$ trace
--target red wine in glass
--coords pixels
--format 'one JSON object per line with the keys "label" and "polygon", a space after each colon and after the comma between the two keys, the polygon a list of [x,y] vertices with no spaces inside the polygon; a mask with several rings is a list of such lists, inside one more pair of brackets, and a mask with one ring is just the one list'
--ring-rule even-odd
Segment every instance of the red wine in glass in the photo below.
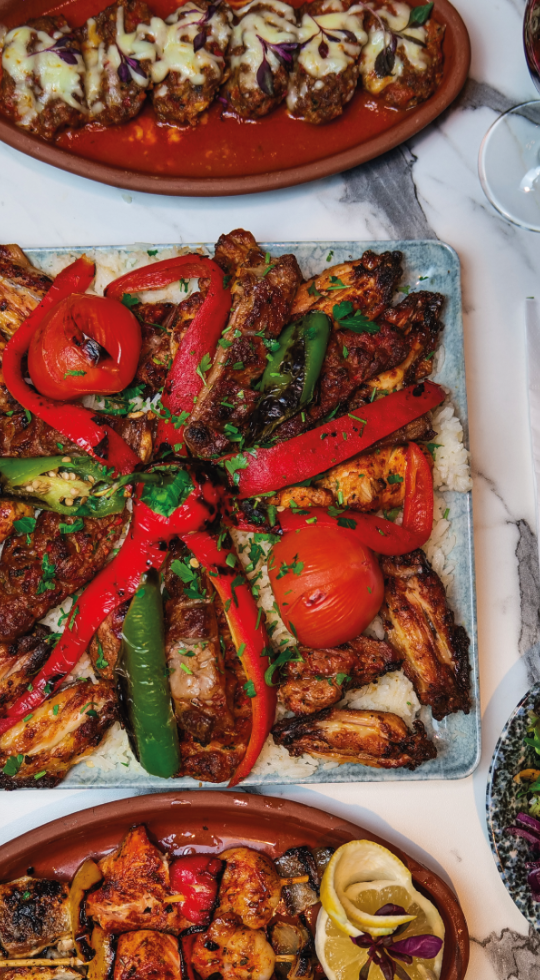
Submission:
{"label": "red wine in glass", "polygon": [[529,0],[526,8],[524,22],[524,44],[527,63],[531,77],[537,89],[540,91],[540,0]]}

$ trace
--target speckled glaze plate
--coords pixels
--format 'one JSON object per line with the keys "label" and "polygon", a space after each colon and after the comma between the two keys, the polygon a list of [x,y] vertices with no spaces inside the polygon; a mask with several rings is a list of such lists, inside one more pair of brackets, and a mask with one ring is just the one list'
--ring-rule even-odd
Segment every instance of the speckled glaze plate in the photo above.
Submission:
{"label": "speckled glaze plate", "polygon": [[[242,785],[251,786],[271,784],[443,779],[458,779],[469,775],[478,765],[480,754],[480,721],[478,675],[476,609],[471,493],[446,492],[444,496],[450,512],[456,544],[451,556],[455,566],[451,602],[458,622],[464,625],[470,638],[471,688],[472,707],[469,714],[454,714],[439,722],[433,721],[430,734],[437,748],[437,757],[413,771],[374,769],[351,763],[328,769],[322,760],[306,774],[303,767],[293,775],[286,774],[276,765],[258,764]],[[450,247],[437,241],[352,242],[290,243],[263,243],[262,247],[277,255],[293,251],[306,278],[324,270],[329,253],[334,264],[358,257],[368,248],[375,251],[398,250],[403,253],[404,283],[416,288],[420,277],[428,277],[420,285],[445,295],[443,344],[446,352],[442,369],[432,378],[452,391],[453,402],[463,425],[465,445],[468,443],[467,407],[464,365],[460,270],[458,255]],[[109,771],[89,766],[83,761],[69,772],[61,787],[133,787],[141,791],[171,788],[194,788],[198,784],[189,777],[167,780],[145,774],[139,767],[126,767],[120,761]],[[50,268],[51,259],[62,256],[67,264],[82,253],[96,257],[113,249],[109,247],[92,249],[29,249],[26,254],[39,267]],[[159,251],[170,246],[146,243],[117,248],[127,255],[142,248]],[[213,255],[213,245],[207,245],[209,252]]]}
{"label": "speckled glaze plate", "polygon": [[533,750],[524,744],[523,740],[526,734],[529,714],[540,700],[540,683],[533,686],[512,712],[498,740],[489,771],[486,802],[487,818],[491,847],[499,873],[514,902],[536,931],[540,933],[540,903],[534,902],[527,884],[527,870],[524,863],[529,860],[529,847],[525,841],[505,834],[505,828],[515,823],[516,816],[523,808],[523,802],[517,799],[517,788],[512,778],[521,770],[533,764],[538,769],[538,759]]}

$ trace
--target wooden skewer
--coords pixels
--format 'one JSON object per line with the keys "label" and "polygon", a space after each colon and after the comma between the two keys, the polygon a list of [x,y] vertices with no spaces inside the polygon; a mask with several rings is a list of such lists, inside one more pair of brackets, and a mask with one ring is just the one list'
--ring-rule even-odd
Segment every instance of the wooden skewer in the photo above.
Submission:
{"label": "wooden skewer", "polygon": [[54,959],[50,958],[4,959],[0,960],[0,968],[8,967],[37,966],[47,966],[53,968],[60,966],[85,966],[84,962],[75,957],[69,958],[58,958]]}
{"label": "wooden skewer", "polygon": [[296,961],[297,957],[291,953],[287,955],[276,955],[275,960],[277,962],[290,962],[292,963]]}

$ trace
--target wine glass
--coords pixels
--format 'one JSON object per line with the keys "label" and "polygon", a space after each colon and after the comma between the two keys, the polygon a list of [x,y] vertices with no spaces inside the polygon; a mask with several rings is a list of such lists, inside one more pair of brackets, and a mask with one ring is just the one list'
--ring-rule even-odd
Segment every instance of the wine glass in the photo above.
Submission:
{"label": "wine glass", "polygon": [[[512,108],[499,117],[487,132],[481,145],[479,161],[479,175],[484,192],[495,208],[508,220],[522,227],[540,233],[540,101],[531,101]],[[524,20],[524,44],[527,63],[535,86],[540,92],[540,0],[528,0]]]}

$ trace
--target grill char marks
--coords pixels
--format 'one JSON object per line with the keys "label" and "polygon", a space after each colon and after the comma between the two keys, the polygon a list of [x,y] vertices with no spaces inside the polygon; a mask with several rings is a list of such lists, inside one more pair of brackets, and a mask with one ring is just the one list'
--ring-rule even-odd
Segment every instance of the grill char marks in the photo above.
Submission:
{"label": "grill char marks", "polygon": [[18,958],[35,955],[45,948],[70,935],[70,917],[68,905],[69,884],[65,882],[25,876],[5,884],[0,884],[0,942],[7,955]]}

